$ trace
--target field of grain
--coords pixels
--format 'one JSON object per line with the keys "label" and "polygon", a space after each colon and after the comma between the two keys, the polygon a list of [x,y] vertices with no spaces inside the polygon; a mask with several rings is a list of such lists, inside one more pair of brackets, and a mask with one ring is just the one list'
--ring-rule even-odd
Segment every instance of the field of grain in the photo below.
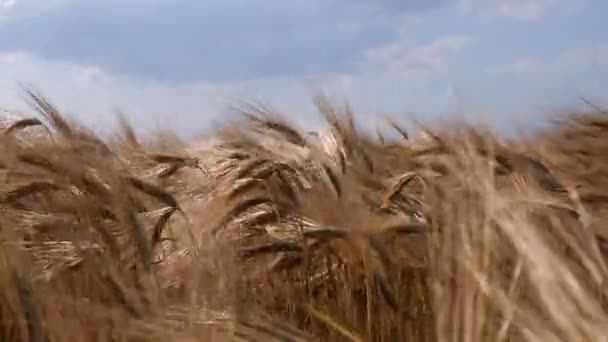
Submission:
{"label": "field of grain", "polygon": [[253,106],[244,108],[239,121],[226,123],[204,142],[183,141],[169,134],[138,137],[125,119],[113,137],[104,140],[66,117],[44,97],[31,91],[32,113],[7,122],[0,137],[0,230],[0,338],[4,341],[466,341],[604,341],[608,335],[607,285],[608,219],[608,117],[600,107],[563,116],[531,135],[508,139],[487,128],[452,120],[406,132],[398,123],[388,122],[393,133],[368,134],[358,128],[350,109],[320,96],[314,100],[327,128],[313,132],[297,130],[283,115]]}

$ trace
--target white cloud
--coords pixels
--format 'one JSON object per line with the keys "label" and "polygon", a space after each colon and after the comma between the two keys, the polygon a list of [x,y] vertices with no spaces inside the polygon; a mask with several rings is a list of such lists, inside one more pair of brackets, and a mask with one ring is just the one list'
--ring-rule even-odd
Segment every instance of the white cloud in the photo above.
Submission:
{"label": "white cloud", "polygon": [[495,67],[491,67],[486,70],[488,73],[497,75],[516,74],[526,74],[539,73],[550,68],[549,63],[551,62],[543,60],[539,58],[527,57],[522,57],[508,64]]}
{"label": "white cloud", "polygon": [[5,10],[9,9],[14,6],[17,2],[16,0],[0,0],[0,9]]}
{"label": "white cloud", "polygon": [[[299,124],[309,125],[319,123],[321,119],[316,114],[311,100],[315,91],[320,90],[335,98],[348,100],[353,106],[365,125],[370,125],[378,112],[428,111],[441,112],[445,103],[441,98],[433,97],[429,90],[419,83],[413,83],[383,74],[328,74],[299,79],[285,77],[213,83],[207,82],[176,83],[151,81],[112,73],[98,66],[73,64],[46,60],[23,52],[0,52],[1,57],[12,64],[4,64],[0,69],[0,110],[30,111],[19,84],[37,88],[67,114],[98,130],[108,131],[115,122],[116,109],[124,111],[141,130],[162,127],[176,129],[186,134],[196,133],[209,127],[215,123],[225,123],[225,112],[231,105],[243,100],[261,100],[284,112],[285,116]],[[444,43],[439,45],[452,46]]]}
{"label": "white cloud", "polygon": [[18,50],[16,51],[0,51],[0,65],[3,64],[16,64],[25,62],[31,58],[31,55],[24,51]]}
{"label": "white cloud", "polygon": [[476,12],[487,15],[495,15],[520,20],[536,20],[543,17],[550,11],[567,6],[577,6],[585,3],[587,0],[459,0],[459,7],[466,12]]}
{"label": "white cloud", "polygon": [[513,96],[516,91],[520,93],[519,97],[526,110],[533,104],[539,108],[537,111],[546,111],[553,114],[556,110],[560,111],[565,108],[579,108],[584,104],[580,101],[580,97],[585,97],[596,103],[604,105],[608,100],[604,90],[607,86],[608,72],[608,44],[594,47],[588,46],[566,49],[558,53],[548,56],[530,56],[519,58],[511,63],[486,70],[493,79],[504,84],[511,84],[512,90],[509,90],[509,95]]}
{"label": "white cloud", "polygon": [[41,91],[69,115],[101,129],[109,127],[115,122],[115,110],[120,109],[131,115],[136,124],[149,128],[161,125],[191,132],[189,124],[202,125],[202,118],[218,115],[223,99],[216,88],[209,84],[175,85],[135,80],[114,75],[97,66],[53,62],[23,53],[3,52],[0,56],[0,63],[5,63],[0,70],[0,109],[26,111],[30,110],[19,85],[32,86]]}
{"label": "white cloud", "polygon": [[593,47],[580,47],[565,50],[553,56],[547,58],[533,57],[523,57],[507,65],[491,68],[488,71],[495,74],[507,74],[511,73],[520,74],[561,73],[577,72],[584,68],[600,69],[608,66],[608,45],[602,45]]}
{"label": "white cloud", "polygon": [[76,77],[85,82],[102,82],[111,80],[112,75],[101,67],[100,66],[90,65],[83,66],[81,65],[77,65],[72,67],[72,71],[74,72]]}
{"label": "white cloud", "polygon": [[453,35],[440,38],[426,45],[416,45],[406,39],[402,39],[389,44],[369,49],[365,54],[364,68],[378,69],[386,73],[410,79],[414,78],[425,79],[447,71],[449,57],[474,43],[474,38],[464,35]]}
{"label": "white cloud", "polygon": [[511,0],[509,1],[502,1],[496,4],[498,13],[502,16],[528,20],[540,18],[548,8],[560,2],[556,0]]}
{"label": "white cloud", "polygon": [[72,4],[75,0],[0,0],[0,24],[7,21],[17,20],[37,16],[56,7]]}

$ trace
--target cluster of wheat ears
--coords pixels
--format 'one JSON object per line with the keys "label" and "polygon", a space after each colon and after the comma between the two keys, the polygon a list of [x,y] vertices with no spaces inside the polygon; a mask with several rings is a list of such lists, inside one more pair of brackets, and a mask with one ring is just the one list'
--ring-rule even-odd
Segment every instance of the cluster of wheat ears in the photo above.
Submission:
{"label": "cluster of wheat ears", "polygon": [[409,137],[405,130],[392,123],[398,139],[369,134],[357,129],[349,106],[336,106],[323,97],[316,98],[317,109],[327,122],[326,130],[304,133],[267,109],[251,106],[243,110],[242,120],[217,129],[205,143],[184,142],[167,136],[150,136],[145,143],[124,120],[117,135],[104,139],[66,118],[40,94],[28,92],[36,114],[12,122],[0,134],[0,339],[4,341],[451,341],[605,341],[608,337],[608,265],[608,118],[601,110],[565,115],[531,136],[508,139],[487,129],[456,120],[431,128],[420,125],[420,138]]}

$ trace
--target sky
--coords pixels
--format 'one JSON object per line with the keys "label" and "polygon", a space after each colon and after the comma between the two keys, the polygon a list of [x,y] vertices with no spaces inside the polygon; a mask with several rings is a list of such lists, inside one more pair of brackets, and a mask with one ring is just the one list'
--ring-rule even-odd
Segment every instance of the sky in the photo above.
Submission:
{"label": "sky", "polygon": [[580,104],[583,96],[600,105],[608,102],[608,45],[606,17],[608,1],[589,0],[0,0],[0,109],[29,111],[23,86],[38,89],[69,116],[95,128],[111,127],[119,110],[128,115],[133,123],[145,129],[166,128],[192,135],[227,120],[234,105],[246,101],[261,101],[298,124],[314,125],[319,122],[313,106],[313,94],[321,91],[338,101],[350,103],[361,124],[371,128],[382,117],[435,119],[453,115],[471,117],[506,128],[533,123]]}

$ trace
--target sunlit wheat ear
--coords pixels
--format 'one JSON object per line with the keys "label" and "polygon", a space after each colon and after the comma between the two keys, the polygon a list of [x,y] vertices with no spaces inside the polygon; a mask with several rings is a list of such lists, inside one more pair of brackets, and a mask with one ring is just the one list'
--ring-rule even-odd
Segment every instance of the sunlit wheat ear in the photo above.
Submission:
{"label": "sunlit wheat ear", "polygon": [[226,225],[244,213],[248,210],[258,206],[266,204],[271,205],[274,203],[272,199],[268,197],[264,196],[260,196],[256,197],[253,197],[240,201],[227,212],[218,226],[214,228],[213,232],[216,233],[222,229],[226,227]]}
{"label": "sunlit wheat ear", "polygon": [[296,145],[303,147],[307,145],[307,140],[303,137],[298,130],[292,127],[287,123],[279,119],[280,118],[269,109],[252,104],[245,106],[240,109],[241,113],[249,119],[254,129],[260,133],[276,133],[290,143]]}
{"label": "sunlit wheat ear", "polygon": [[[239,339],[251,341],[500,341],[594,341],[603,339],[608,315],[605,309],[608,244],[603,222],[608,201],[605,189],[607,119],[598,113],[574,118],[525,144],[506,140],[487,130],[456,122],[429,127],[426,142],[396,126],[397,142],[372,138],[357,126],[349,106],[333,106],[327,98],[318,107],[329,129],[308,136],[265,107],[245,109],[245,118],[215,135],[213,143],[199,150],[175,142],[174,136],[157,134],[148,142],[124,128],[118,141],[106,142],[66,119],[49,102],[40,97],[33,103],[57,139],[24,140],[27,127],[38,125],[33,121],[19,123],[2,136],[2,172],[8,172],[0,196],[2,237],[0,267],[10,271],[0,274],[3,290],[0,296],[0,340],[65,340],[178,341]],[[19,264],[14,278],[6,258]],[[221,331],[222,337],[204,335],[209,329]],[[204,165],[208,172],[187,169]],[[70,336],[63,331],[69,319]],[[187,215],[172,218],[178,210]]]}
{"label": "sunlit wheat ear", "polygon": [[263,171],[272,168],[272,161],[268,159],[257,159],[246,163],[239,168],[235,176],[238,179],[248,177],[252,176],[250,175],[260,167]]}
{"label": "sunlit wheat ear", "polygon": [[246,178],[244,179],[240,179],[235,182],[229,190],[228,188],[227,198],[230,200],[234,200],[243,195],[257,188],[263,188],[264,181],[260,179],[250,178]]}
{"label": "sunlit wheat ear", "polygon": [[32,90],[27,89],[26,92],[32,102],[35,110],[40,114],[56,129],[62,134],[68,137],[71,137],[75,134],[71,126],[63,117],[55,106],[53,105],[40,94]]}
{"label": "sunlit wheat ear", "polygon": [[388,193],[385,196],[382,203],[382,207],[388,207],[395,198],[397,196],[413,181],[417,179],[424,184],[424,182],[415,172],[410,172],[399,176],[396,178],[390,186]]}
{"label": "sunlit wheat ear", "polygon": [[78,127],[67,121],[58,109],[39,93],[30,89],[26,89],[25,91],[35,111],[45,119],[59,136],[63,137],[66,141],[72,144],[72,148],[75,148],[87,151],[96,150],[105,154],[110,155],[111,153],[110,149],[106,143],[89,130],[82,126]]}
{"label": "sunlit wheat ear", "polygon": [[151,154],[149,157],[156,162],[161,164],[165,164],[168,166],[161,171],[156,175],[160,178],[167,178],[174,175],[178,171],[183,168],[192,168],[201,170],[205,175],[209,175],[209,171],[204,168],[201,164],[199,158],[181,156],[162,154]]}

